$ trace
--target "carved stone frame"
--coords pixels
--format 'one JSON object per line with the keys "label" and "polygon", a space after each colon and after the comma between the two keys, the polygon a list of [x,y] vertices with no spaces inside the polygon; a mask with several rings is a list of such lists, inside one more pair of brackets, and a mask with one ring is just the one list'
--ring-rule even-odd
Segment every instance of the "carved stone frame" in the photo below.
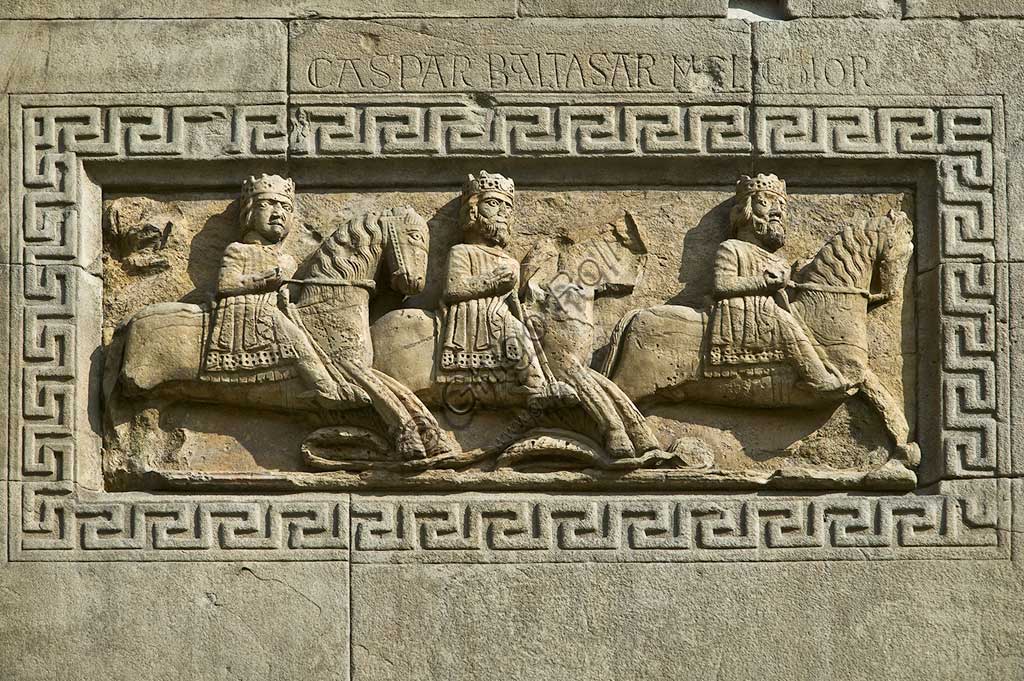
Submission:
{"label": "carved stone frame", "polygon": [[[484,105],[427,96],[371,99],[256,94],[43,95],[11,96],[11,222],[9,256],[10,399],[7,411],[8,558],[15,561],[158,560],[350,560],[359,562],[708,561],[868,559],[882,558],[1009,559],[1013,534],[1010,474],[1016,473],[1007,435],[1009,393],[1006,188],[1004,118],[999,97],[942,98],[869,99],[768,96],[752,106],[733,104],[689,106],[649,99],[567,104],[551,96],[509,97]],[[923,486],[916,494],[732,495],[596,495],[482,494],[378,496],[353,494],[213,495],[114,493],[102,491],[96,418],[87,407],[99,403],[100,213],[102,190],[113,177],[141,182],[156,168],[202,163],[229,184],[240,172],[336,159],[517,157],[677,157],[749,159],[753,166],[809,159],[836,169],[836,182],[856,181],[842,169],[905,164],[918,195],[918,337],[942,339],[921,348],[920,368],[938,369],[938,382],[920,393],[932,401],[922,405]]]}

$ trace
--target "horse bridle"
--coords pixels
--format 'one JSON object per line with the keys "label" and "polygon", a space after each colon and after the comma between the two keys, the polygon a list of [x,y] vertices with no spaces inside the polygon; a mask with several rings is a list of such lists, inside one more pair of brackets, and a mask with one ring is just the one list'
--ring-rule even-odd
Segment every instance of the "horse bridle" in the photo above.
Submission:
{"label": "horse bridle", "polygon": [[383,218],[385,225],[385,232],[391,252],[395,259],[396,273],[408,279],[409,273],[404,257],[398,244],[398,233],[395,216],[388,216]]}
{"label": "horse bridle", "polygon": [[[387,240],[395,260],[396,273],[404,277],[408,280],[410,277],[410,272],[408,268],[399,243],[399,234],[397,226],[398,220],[396,216],[388,216],[383,219],[385,223],[385,231]],[[426,249],[417,244],[413,244],[415,248]]]}

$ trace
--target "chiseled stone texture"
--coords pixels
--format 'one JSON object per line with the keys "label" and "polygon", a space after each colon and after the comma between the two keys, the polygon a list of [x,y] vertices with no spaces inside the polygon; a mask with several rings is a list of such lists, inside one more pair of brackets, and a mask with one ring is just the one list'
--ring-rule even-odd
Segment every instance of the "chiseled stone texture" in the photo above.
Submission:
{"label": "chiseled stone texture", "polygon": [[970,19],[971,18],[1015,18],[1024,17],[1024,1],[1020,0],[903,0],[905,18],[928,18],[933,17]]}
{"label": "chiseled stone texture", "polygon": [[[945,681],[1017,678],[1024,661],[1024,639],[1020,637],[1021,575],[1005,563],[972,562],[810,563],[669,566],[665,565],[395,566],[353,566],[353,678],[362,681],[456,679],[474,680],[655,679],[746,681],[751,679]],[[415,632],[415,644],[402,632]]]}
{"label": "chiseled stone texture", "polygon": [[943,96],[1013,92],[1022,71],[1021,61],[1009,58],[1010,47],[1024,41],[1024,26],[1020,22],[980,21],[961,22],[842,19],[806,19],[792,22],[761,22],[753,25],[754,93],[795,93],[856,96],[933,94]]}
{"label": "chiseled stone texture", "polygon": [[515,16],[516,0],[250,0],[243,2],[236,0],[216,0],[198,3],[185,0],[144,0],[125,3],[111,2],[107,0],[9,0],[0,7],[0,19],[107,18],[168,18],[189,17],[232,18],[237,17],[292,18],[322,16],[328,17],[475,16]]}
{"label": "chiseled stone texture", "polygon": [[519,13],[523,16],[574,17],[655,17],[662,16],[685,17],[725,17],[728,9],[728,0],[639,0],[632,2],[622,2],[618,0],[519,0]]}
{"label": "chiseled stone texture", "polygon": [[[955,559],[689,564],[375,564],[287,561],[286,531],[278,551],[260,562],[177,562],[20,563],[6,531],[21,519],[5,484],[0,491],[0,675],[5,679],[349,679],[601,679],[971,680],[1019,678],[1024,667],[1021,481],[1017,480],[1012,533],[1014,560],[973,558],[968,546]],[[788,0],[791,22],[594,20],[572,16],[723,14],[725,2],[647,0],[615,6],[594,0],[334,1],[189,3],[179,0],[128,3],[7,0],[0,13],[0,27],[0,228],[9,239],[8,212],[18,201],[8,197],[10,93],[221,92],[225,103],[241,92],[279,91],[282,122],[287,84],[307,102],[323,92],[329,101],[418,101],[514,90],[519,101],[556,91],[537,87],[521,71],[517,86],[461,83],[429,84],[427,55],[488,55],[493,52],[633,52],[693,55],[708,76],[669,91],[677,101],[790,106],[833,106],[873,113],[880,107],[994,106],[994,146],[980,145],[975,156],[994,170],[979,193],[993,197],[997,229],[1009,227],[1008,246],[984,263],[966,257],[949,266],[926,261],[917,286],[942,304],[918,314],[920,342],[955,345],[963,384],[952,385],[950,403],[993,400],[1012,405],[1011,421],[1000,420],[1016,458],[1006,475],[1024,471],[1024,435],[1008,427],[1019,418],[1022,384],[1020,304],[995,309],[985,290],[993,282],[1014,293],[1024,285],[1024,94],[1020,92],[1024,22],[946,20],[1024,16],[1021,0]],[[357,88],[340,63],[360,55],[415,56],[407,87]],[[140,541],[154,533],[145,516],[119,537],[117,522],[137,519],[113,502],[82,508],[83,525],[107,542]],[[69,348],[65,313],[42,294],[43,321],[27,336],[39,367]],[[800,157],[751,159],[750,166],[773,172],[786,163],[854,179],[870,172],[838,155],[819,166]],[[309,158],[293,164],[333,182],[338,168],[359,170],[361,161]],[[989,347],[1007,328],[1011,341],[997,346],[1014,371],[993,387]],[[290,56],[286,23],[261,19],[317,16],[395,19],[404,21],[292,21]],[[930,179],[918,186],[919,206],[945,189],[929,167]],[[936,440],[945,413],[934,408],[918,422]],[[0,267],[3,290],[36,264]],[[978,170],[964,153],[942,181]],[[13,439],[5,410],[20,408],[21,392],[4,403],[0,431]],[[166,530],[168,512],[154,494],[146,507]],[[947,305],[967,309],[947,330],[939,314]],[[35,19],[117,18],[164,18],[160,21],[35,21]],[[230,504],[222,526],[248,537]],[[939,226],[923,222],[917,245],[938,239]],[[593,155],[558,166],[572,172],[574,163],[629,163]],[[107,94],[85,94],[80,106],[112,106]],[[907,169],[935,162],[935,158],[885,159]],[[77,399],[74,420],[87,431],[86,401]],[[4,361],[0,385],[23,379]],[[407,181],[416,165],[401,158],[396,175]],[[197,512],[179,537],[187,540],[205,516]],[[214,145],[230,139],[227,132],[200,136]],[[489,20],[414,19],[480,15]],[[87,334],[78,335],[79,350],[96,344]],[[6,299],[0,324],[13,328]],[[187,180],[204,186],[218,181],[205,175]],[[68,380],[57,365],[50,385]],[[220,530],[207,529],[203,539],[220,540]],[[196,15],[222,18],[215,21],[176,19]],[[27,352],[15,338],[10,355]],[[76,371],[85,392],[88,369]],[[981,405],[978,419],[997,419]],[[63,398],[39,392],[41,403]],[[565,103],[579,95],[561,88]],[[442,170],[449,159],[427,159]],[[0,447],[0,464],[14,439]],[[932,518],[906,513],[926,526]],[[68,363],[91,361],[85,352]]]}
{"label": "chiseled stone texture", "polygon": [[784,9],[787,17],[792,19],[808,17],[831,18],[847,18],[851,17],[868,18],[882,18],[893,17],[895,10],[892,0],[784,0]]}
{"label": "chiseled stone texture", "polygon": [[259,20],[232,21],[175,20],[171,21],[0,21],[0,91],[14,93],[50,92],[55,93],[92,92],[153,92],[264,91],[284,89],[287,42],[286,27],[279,21]]}
{"label": "chiseled stone texture", "polygon": [[265,679],[309,679],[341,681],[349,678],[348,643],[348,566],[343,563],[232,563],[198,564],[181,562],[158,565],[105,563],[92,564],[9,564],[0,566],[0,675],[7,681],[54,679],[81,681],[145,680],[149,681]]}

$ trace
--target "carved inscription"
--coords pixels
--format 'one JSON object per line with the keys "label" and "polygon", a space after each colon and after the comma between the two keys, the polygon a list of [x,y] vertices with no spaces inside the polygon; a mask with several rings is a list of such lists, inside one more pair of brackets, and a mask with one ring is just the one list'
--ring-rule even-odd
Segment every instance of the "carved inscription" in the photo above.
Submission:
{"label": "carved inscription", "polygon": [[305,74],[308,85],[316,91],[369,92],[399,91],[415,92],[464,91],[468,89],[519,92],[553,91],[558,92],[722,92],[745,91],[749,67],[745,56],[736,54],[658,53],[640,51],[590,52],[549,51],[537,52],[496,51],[474,54],[448,53],[427,53],[349,56],[318,55],[309,61]]}
{"label": "carved inscription", "polygon": [[753,60],[753,75],[759,85],[769,88],[797,92],[868,92],[873,90],[881,77],[876,60],[864,55],[821,55],[769,56]]}

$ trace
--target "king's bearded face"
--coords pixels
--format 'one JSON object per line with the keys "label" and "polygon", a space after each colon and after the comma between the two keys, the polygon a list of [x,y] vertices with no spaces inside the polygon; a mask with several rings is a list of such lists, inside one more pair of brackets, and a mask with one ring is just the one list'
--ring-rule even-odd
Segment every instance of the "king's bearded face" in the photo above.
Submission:
{"label": "king's bearded face", "polygon": [[489,244],[505,247],[509,244],[513,210],[512,202],[502,195],[491,193],[486,193],[480,196],[476,206],[476,217],[474,223],[466,227],[471,228],[484,240]]}
{"label": "king's bearded face", "polygon": [[771,192],[758,192],[750,198],[749,220],[753,232],[760,242],[761,246],[769,251],[776,251],[784,246],[788,219],[788,210],[785,197]]}

